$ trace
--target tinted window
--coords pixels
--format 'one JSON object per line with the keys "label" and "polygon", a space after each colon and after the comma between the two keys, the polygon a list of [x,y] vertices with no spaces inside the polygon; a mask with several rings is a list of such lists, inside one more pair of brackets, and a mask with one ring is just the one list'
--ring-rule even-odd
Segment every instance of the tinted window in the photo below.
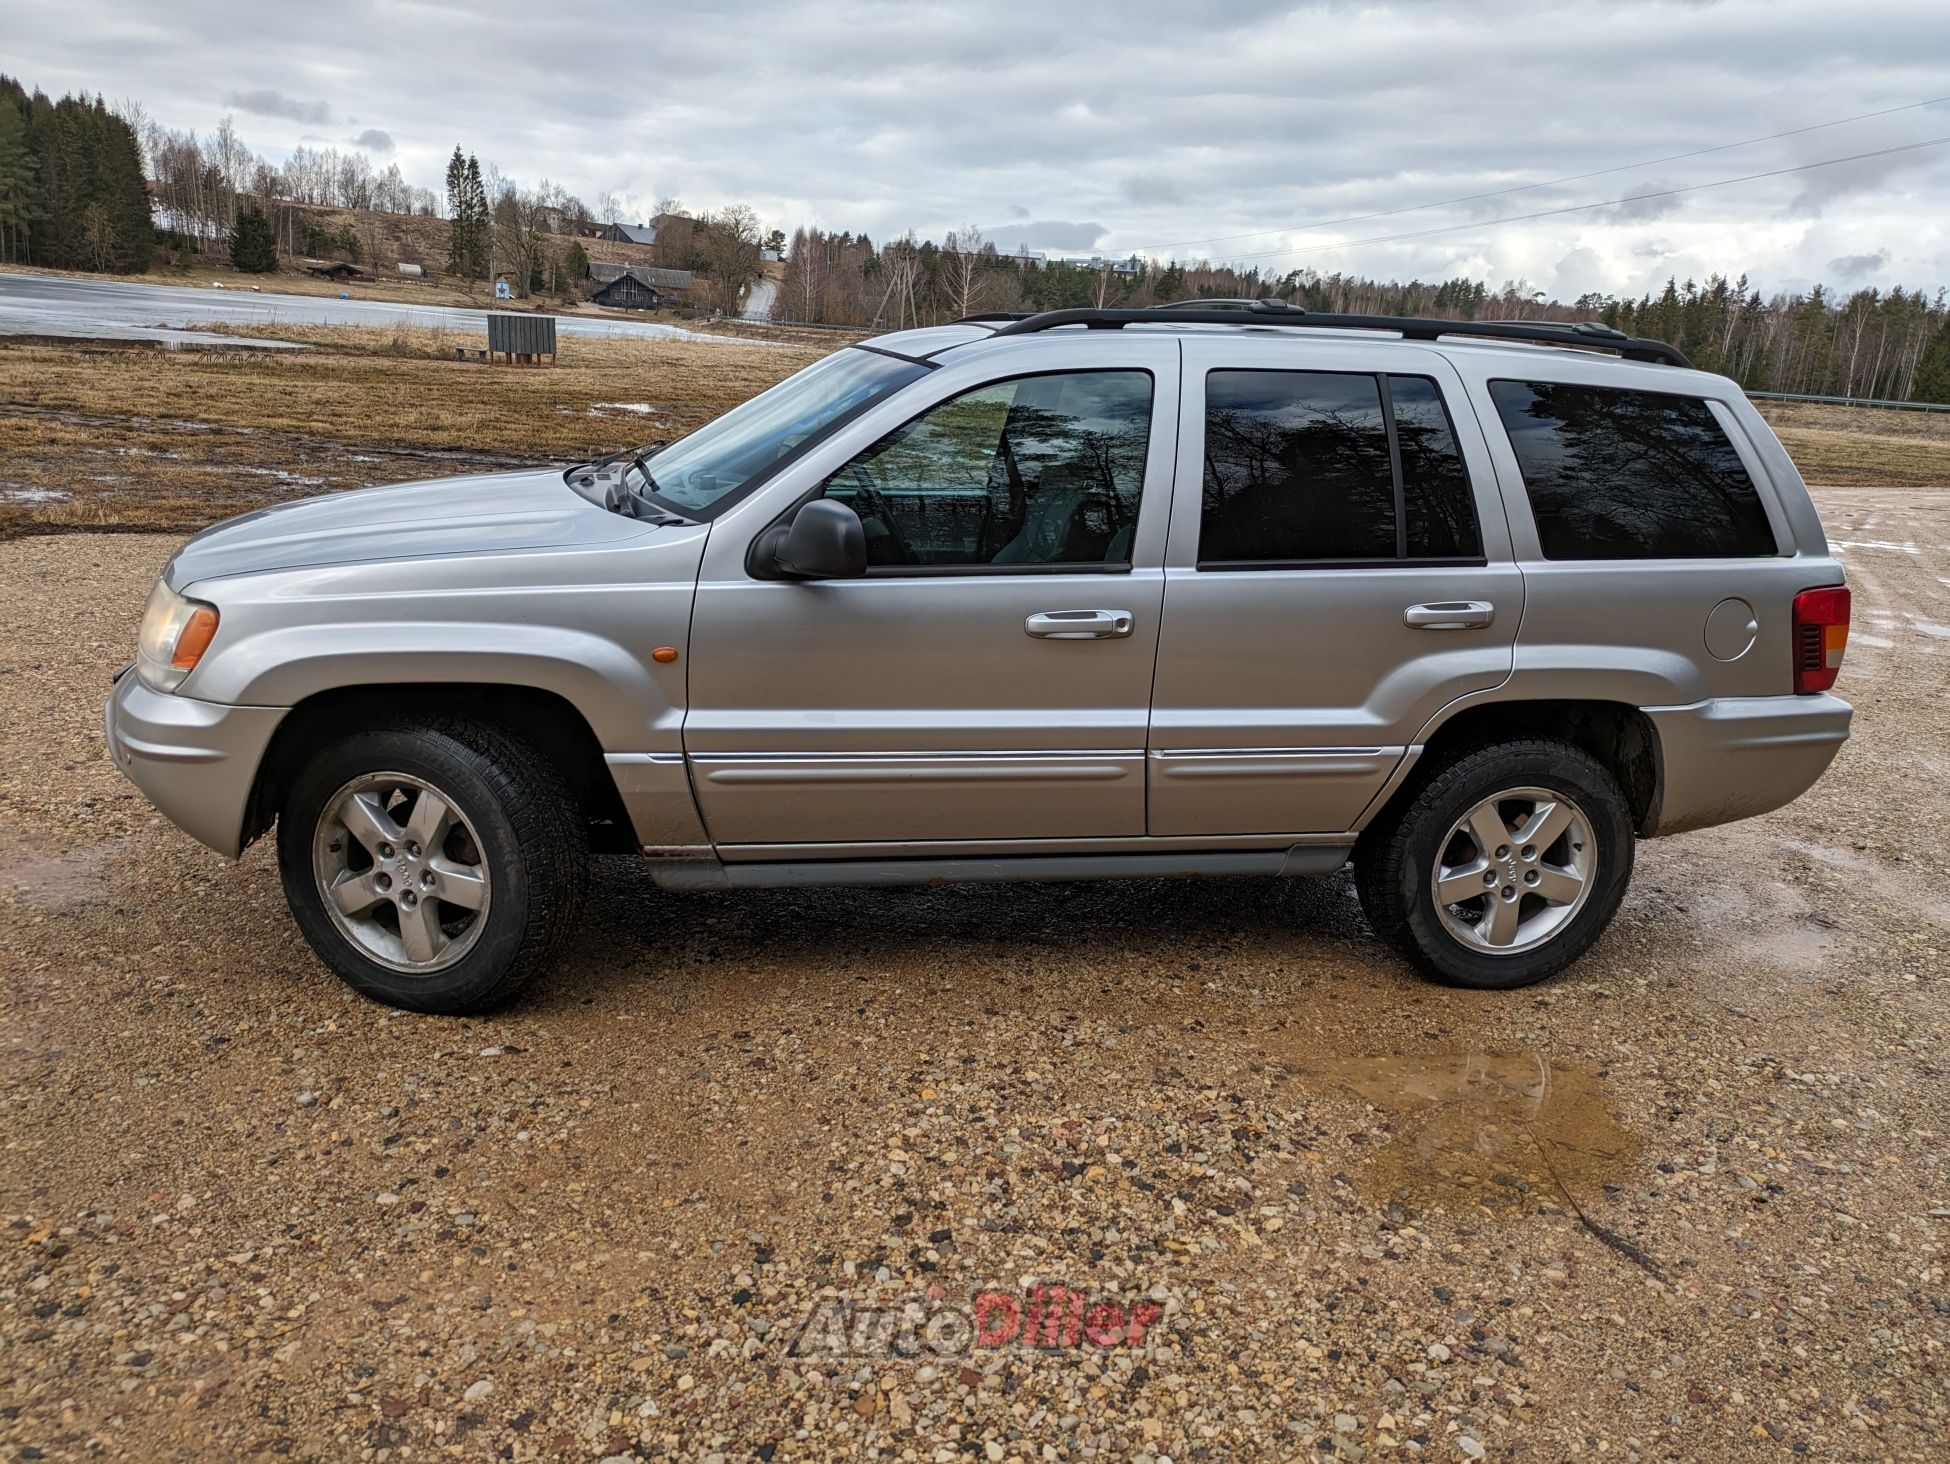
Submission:
{"label": "tinted window", "polygon": [[1556,383],[1496,381],[1489,388],[1517,457],[1545,556],[1551,559],[1621,559],[1773,555],[1777,547],[1753,482],[1706,402],[1690,397]]}
{"label": "tinted window", "polygon": [[917,567],[1129,562],[1148,446],[1152,384],[1146,372],[1098,372],[1027,377],[986,386],[946,401],[884,438],[826,481],[824,496],[853,506],[865,525],[869,565]]}
{"label": "tinted window", "polygon": [[1386,409],[1380,380],[1370,374],[1217,371],[1207,377],[1206,442],[1199,562],[1203,565],[1478,557],[1482,551],[1470,483],[1435,382],[1419,377],[1389,376]]}
{"label": "tinted window", "polygon": [[1450,423],[1435,383],[1423,377],[1390,376],[1388,380],[1402,467],[1407,556],[1414,559],[1479,557],[1481,544],[1471,488]]}
{"label": "tinted window", "polygon": [[1200,562],[1395,559],[1397,552],[1393,481],[1378,384],[1374,376],[1310,372],[1215,371],[1208,375]]}

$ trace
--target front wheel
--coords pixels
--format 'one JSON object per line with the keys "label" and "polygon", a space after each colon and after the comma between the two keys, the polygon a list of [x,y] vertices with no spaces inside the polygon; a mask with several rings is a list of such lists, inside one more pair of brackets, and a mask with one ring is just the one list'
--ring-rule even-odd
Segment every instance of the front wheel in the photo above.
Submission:
{"label": "front wheel", "polygon": [[1481,989],[1509,989],[1544,980],[1583,954],[1609,924],[1629,882],[1634,850],[1630,810],[1612,774],[1582,749],[1550,740],[1498,744],[1464,755],[1426,781],[1406,803],[1364,834],[1357,855],[1357,889],[1371,925],[1425,973],[1453,984]]}
{"label": "front wheel", "polygon": [[356,733],[323,749],[301,771],[279,816],[278,847],[283,886],[296,921],[320,958],[353,987],[388,1004],[425,1012],[462,1015],[498,1006],[545,965],[575,913],[586,874],[586,836],[571,796],[553,766],[535,750],[485,724],[455,720],[428,726],[395,726]]}

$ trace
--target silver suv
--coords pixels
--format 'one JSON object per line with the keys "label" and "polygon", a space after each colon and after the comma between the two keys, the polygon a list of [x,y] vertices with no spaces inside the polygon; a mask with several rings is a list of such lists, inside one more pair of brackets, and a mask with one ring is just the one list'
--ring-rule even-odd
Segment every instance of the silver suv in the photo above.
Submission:
{"label": "silver suv", "polygon": [[1692,370],[1677,350],[1603,328],[1342,317],[1243,303],[1187,310],[1065,311],[902,332],[843,348],[675,444],[585,465],[347,492],[250,514],[197,534],[167,566],[106,712],[112,757],[172,821],[230,857],[275,823],[284,888],[298,923],[324,962],[365,993],[421,1011],[479,1011],[540,971],[575,918],[591,851],[639,850],[669,890],[1140,876],[1328,874],[1350,861],[1372,927],[1426,973],[1467,987],[1512,988],[1550,976],[1592,945],[1623,899],[1636,841],[1778,809],[1816,781],[1847,736],[1851,708],[1830,694],[1846,641],[1849,595],[1797,469],[1735,383]]}

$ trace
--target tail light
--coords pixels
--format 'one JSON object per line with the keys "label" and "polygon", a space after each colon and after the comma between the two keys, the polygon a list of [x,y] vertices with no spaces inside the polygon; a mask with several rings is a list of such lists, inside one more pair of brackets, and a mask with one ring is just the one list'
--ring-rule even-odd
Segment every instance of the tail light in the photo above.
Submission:
{"label": "tail light", "polygon": [[1834,685],[1845,654],[1851,605],[1850,591],[1845,585],[1805,590],[1795,596],[1793,611],[1794,692],[1815,693],[1827,691]]}

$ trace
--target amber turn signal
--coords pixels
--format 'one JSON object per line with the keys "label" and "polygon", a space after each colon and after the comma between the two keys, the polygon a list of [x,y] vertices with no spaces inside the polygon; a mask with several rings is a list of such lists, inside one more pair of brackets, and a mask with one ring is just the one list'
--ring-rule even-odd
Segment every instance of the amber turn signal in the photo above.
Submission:
{"label": "amber turn signal", "polygon": [[186,671],[194,668],[213,639],[219,624],[218,612],[210,606],[198,606],[190,616],[178,638],[171,660],[172,666]]}
{"label": "amber turn signal", "polygon": [[653,660],[661,664],[670,664],[679,659],[679,652],[675,647],[667,646],[661,646],[654,649],[652,653]]}

